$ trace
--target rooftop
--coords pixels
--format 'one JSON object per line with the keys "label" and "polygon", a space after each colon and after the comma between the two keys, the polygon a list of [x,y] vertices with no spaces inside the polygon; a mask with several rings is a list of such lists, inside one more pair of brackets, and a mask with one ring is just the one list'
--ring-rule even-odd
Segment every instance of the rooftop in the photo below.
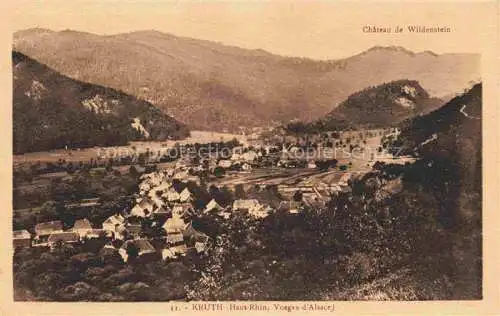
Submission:
{"label": "rooftop", "polygon": [[90,222],[87,218],[82,219],[76,220],[74,224],[72,229],[92,229],[92,226]]}

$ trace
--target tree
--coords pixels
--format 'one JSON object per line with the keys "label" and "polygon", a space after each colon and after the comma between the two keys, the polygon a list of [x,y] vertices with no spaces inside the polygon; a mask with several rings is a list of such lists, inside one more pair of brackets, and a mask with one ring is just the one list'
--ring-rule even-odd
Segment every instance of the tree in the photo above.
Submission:
{"label": "tree", "polygon": [[108,164],[105,169],[107,173],[113,173],[114,170],[112,164]]}
{"label": "tree", "polygon": [[34,277],[34,288],[35,292],[39,298],[46,300],[54,300],[56,297],[56,291],[62,287],[64,279],[60,274],[53,272],[45,272]]}
{"label": "tree", "polygon": [[72,162],[69,162],[66,167],[68,174],[72,174],[74,173],[76,168],[74,166]]}
{"label": "tree", "polygon": [[297,190],[299,191],[296,191],[293,197],[293,200],[297,202],[301,202],[303,198],[303,194],[301,190]]}
{"label": "tree", "polygon": [[208,269],[204,272],[201,273],[201,277],[195,282],[193,284],[189,284],[186,288],[187,296],[189,300],[217,300],[217,294],[223,287],[222,281],[224,274],[224,264],[226,260],[227,253],[229,246],[229,241],[224,238],[216,238],[214,248],[211,256],[209,257],[207,265],[211,269]]}
{"label": "tree", "polygon": [[46,201],[38,211],[36,215],[36,221],[39,222],[54,220],[60,219],[59,218],[59,214],[60,216],[63,212],[62,207],[63,209],[62,204],[55,201]]}
{"label": "tree", "polygon": [[317,167],[320,171],[327,171],[329,169],[330,165],[329,161],[325,160],[316,160],[315,163]]}
{"label": "tree", "polygon": [[212,184],[209,189],[209,195],[215,199],[220,205],[225,206],[230,205],[234,200],[234,198],[232,192],[225,186],[221,189],[220,189]]}
{"label": "tree", "polygon": [[246,195],[246,193],[243,184],[240,183],[235,186],[235,192],[234,194],[236,199],[245,199]]}
{"label": "tree", "polygon": [[132,242],[127,245],[127,247],[126,252],[128,256],[128,262],[132,262],[137,258],[139,254],[139,250],[137,246]]}
{"label": "tree", "polygon": [[102,248],[99,253],[99,257],[103,264],[112,266],[113,267],[118,267],[122,265],[123,263],[122,257],[119,255],[118,251],[112,248]]}
{"label": "tree", "polygon": [[139,173],[137,169],[134,165],[131,165],[129,168],[129,174],[135,177],[139,175]]}
{"label": "tree", "polygon": [[78,282],[68,286],[58,291],[57,294],[60,299],[64,301],[92,301],[96,299],[100,294],[99,290],[95,287],[88,284],[84,282]]}
{"label": "tree", "polygon": [[216,167],[215,167],[214,171],[214,175],[219,178],[223,177],[225,174],[226,173],[224,168],[223,168],[219,166],[218,166]]}

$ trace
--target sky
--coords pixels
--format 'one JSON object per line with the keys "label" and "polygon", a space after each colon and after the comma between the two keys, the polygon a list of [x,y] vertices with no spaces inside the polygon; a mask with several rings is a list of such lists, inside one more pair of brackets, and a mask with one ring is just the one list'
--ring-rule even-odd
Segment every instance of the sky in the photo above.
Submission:
{"label": "sky", "polygon": [[[361,2],[317,1],[228,1],[224,2],[206,1],[144,1],[116,0],[86,1],[77,0],[67,1],[52,0],[46,1],[31,1],[21,0],[12,4],[11,24],[13,31],[36,27],[48,28],[56,31],[69,29],[100,34],[113,34],[141,30],[155,30],[176,35],[215,41],[230,45],[253,49],[259,48],[280,55],[327,59],[342,58],[356,54],[374,46],[402,46],[415,52],[429,50],[439,53],[477,53],[486,39],[483,35],[489,33],[494,25],[483,24],[481,18],[495,14],[494,2],[486,3],[469,3],[447,2],[438,4],[427,2],[414,3],[365,1]],[[452,32],[436,34],[414,34],[405,32],[398,34],[363,33],[363,26],[392,27],[401,26],[404,30],[407,25],[414,25],[451,27]]]}

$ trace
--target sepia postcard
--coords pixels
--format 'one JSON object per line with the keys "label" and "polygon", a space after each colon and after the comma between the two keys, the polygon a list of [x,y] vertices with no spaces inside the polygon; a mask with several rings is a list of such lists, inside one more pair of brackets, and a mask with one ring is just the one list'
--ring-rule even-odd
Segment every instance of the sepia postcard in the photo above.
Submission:
{"label": "sepia postcard", "polygon": [[1,275],[2,315],[46,315],[285,314],[339,315],[408,314],[493,315],[500,312],[498,230],[499,3],[495,1],[350,1],[29,1],[25,0],[3,6],[1,82],[4,138],[2,145],[3,210]]}

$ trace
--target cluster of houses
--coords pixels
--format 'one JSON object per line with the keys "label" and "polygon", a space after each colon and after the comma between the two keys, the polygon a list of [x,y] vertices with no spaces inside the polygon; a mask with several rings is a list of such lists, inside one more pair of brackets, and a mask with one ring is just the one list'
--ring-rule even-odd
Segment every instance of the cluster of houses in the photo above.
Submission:
{"label": "cluster of houses", "polygon": [[328,148],[308,152],[303,148],[295,145],[287,147],[283,145],[280,147],[272,145],[257,145],[250,148],[238,147],[234,148],[230,157],[225,157],[217,161],[216,165],[211,165],[211,169],[217,166],[225,169],[243,171],[250,171],[254,168],[265,167],[298,168],[303,168],[314,169],[318,168],[314,160],[330,159],[336,156],[335,152]]}
{"label": "cluster of houses", "polygon": [[[103,248],[117,251],[126,263],[129,259],[131,249],[135,248],[138,258],[158,258],[160,253],[163,260],[179,258],[191,251],[198,254],[207,252],[211,245],[211,239],[205,234],[197,230],[193,227],[192,219],[194,215],[213,214],[228,219],[234,210],[245,211],[255,218],[264,218],[272,211],[271,207],[262,204],[256,199],[237,199],[230,205],[223,207],[214,199],[209,200],[203,209],[196,209],[193,205],[195,197],[187,185],[187,181],[200,182],[183,168],[176,168],[143,174],[134,206],[129,210],[116,213],[103,221],[99,228],[95,228],[93,224],[86,218],[76,220],[71,228],[64,230],[62,220],[39,223],[35,226],[33,235],[26,230],[14,231],[13,242],[15,247],[48,247],[53,250],[59,244],[72,245],[85,242],[89,240],[103,238],[109,240]],[[299,211],[297,207],[285,204],[281,207],[295,213]],[[145,233],[145,226],[161,233],[152,236]],[[173,184],[175,179],[184,184],[181,189]]]}
{"label": "cluster of houses", "polygon": [[[35,224],[34,235],[26,230],[14,231],[13,240],[14,247],[48,247],[53,249],[60,243],[67,245],[83,243],[91,239],[105,238],[110,241],[103,247],[107,249],[114,248],[127,263],[132,248],[136,248],[138,258],[157,257],[159,253],[163,259],[173,259],[185,255],[190,251],[198,253],[206,252],[210,246],[210,238],[203,233],[196,230],[188,219],[193,215],[193,208],[191,204],[193,197],[190,191],[186,188],[179,193],[172,187],[172,179],[195,181],[181,169],[177,175],[170,171],[159,172],[143,175],[139,194],[135,205],[130,211],[117,213],[104,220],[100,228],[95,229],[88,219],[78,219],[70,229],[64,230],[62,221],[53,221]],[[149,225],[161,233],[153,237],[145,235],[145,219],[149,219]],[[214,209],[218,206],[213,203],[209,206]],[[115,249],[116,244],[121,245]]]}
{"label": "cluster of houses", "polygon": [[349,190],[349,181],[354,177],[352,172],[347,172],[334,175],[330,181],[325,180],[321,181],[317,181],[312,183],[308,181],[304,181],[298,184],[291,185],[285,184],[279,184],[277,187],[278,191],[282,196],[291,198],[296,192],[301,191],[303,198],[303,202],[307,205],[314,207],[320,206],[328,200],[332,194],[336,194],[340,192],[345,192]]}
{"label": "cluster of houses", "polygon": [[241,147],[236,147],[232,149],[231,157],[224,157],[217,162],[217,166],[227,169],[235,169],[245,171],[250,171],[256,163],[257,159],[262,156],[262,151],[256,151],[252,149]]}
{"label": "cluster of houses", "polygon": [[397,135],[402,131],[397,127],[388,127],[390,128],[385,128],[361,130],[347,130],[325,131],[314,133],[305,133],[301,135],[297,135],[289,132],[283,129],[277,129],[272,133],[268,133],[268,137],[264,139],[265,142],[270,143],[286,142],[287,143],[294,142],[300,145],[302,145],[308,142],[325,145],[329,142],[335,144],[341,140],[344,144],[347,139],[349,139],[356,143],[360,142],[363,139],[374,137],[380,137],[390,135]]}
{"label": "cluster of houses", "polygon": [[[58,244],[72,245],[85,242],[89,240],[103,238],[108,240],[104,248],[118,252],[126,263],[133,248],[139,258],[160,257],[165,260],[178,258],[192,252],[199,254],[207,252],[211,246],[211,239],[205,234],[195,229],[192,220],[194,216],[213,214],[228,219],[234,211],[243,211],[257,219],[263,219],[275,210],[271,206],[262,204],[256,199],[237,199],[232,204],[223,207],[214,199],[209,200],[203,208],[194,207],[195,196],[188,183],[200,185],[200,179],[188,164],[179,160],[175,167],[142,175],[134,206],[130,209],[119,212],[109,217],[97,228],[86,218],[76,220],[71,228],[64,230],[62,221],[54,221],[39,223],[34,227],[34,235],[26,230],[14,231],[13,240],[14,247],[48,247],[53,250]],[[223,168],[231,168],[238,166],[240,170],[251,170],[253,166],[259,166],[262,157],[273,153],[273,151],[283,152],[272,146],[265,146],[260,148],[235,148],[229,157],[217,159],[216,165]],[[283,202],[275,209],[292,213],[300,213],[304,205],[324,202],[325,194],[321,194],[315,187],[300,189],[304,194],[304,200],[311,203],[304,203],[291,200]],[[347,185],[350,174],[345,173],[339,181],[336,188],[327,187],[324,191],[339,191],[343,185]],[[279,192],[293,194],[298,188],[280,186]],[[315,163],[309,162],[307,168],[316,168]],[[157,232],[156,234],[145,233],[145,230]]]}
{"label": "cluster of houses", "polygon": [[104,229],[94,229],[89,220],[84,218],[75,221],[73,227],[67,230],[63,230],[63,222],[59,220],[40,223],[36,224],[34,228],[34,236],[26,230],[22,230],[14,231],[13,242],[15,248],[20,247],[49,247],[53,249],[58,243],[73,244],[83,242],[86,240],[103,237],[107,234]]}
{"label": "cluster of houses", "polygon": [[[25,230],[14,231],[13,238],[13,244],[15,248],[26,247],[48,247],[53,250],[59,243],[69,246],[79,243],[84,243],[90,239],[105,238],[110,241],[103,248],[116,250],[126,263],[129,258],[129,247],[136,247],[138,258],[150,257],[156,259],[160,253],[163,259],[174,259],[179,256],[183,256],[190,251],[201,253],[206,251],[210,244],[210,238],[204,234],[194,229],[191,223],[187,223],[180,218],[175,216],[168,219],[162,227],[166,231],[166,236],[153,240],[144,237],[141,233],[142,228],[140,224],[129,221],[127,216],[115,214],[104,221],[101,229],[94,229],[87,219],[76,220],[72,228],[63,231],[63,221],[55,221],[40,223],[35,226],[35,235]],[[117,249],[112,241],[123,241]]]}

